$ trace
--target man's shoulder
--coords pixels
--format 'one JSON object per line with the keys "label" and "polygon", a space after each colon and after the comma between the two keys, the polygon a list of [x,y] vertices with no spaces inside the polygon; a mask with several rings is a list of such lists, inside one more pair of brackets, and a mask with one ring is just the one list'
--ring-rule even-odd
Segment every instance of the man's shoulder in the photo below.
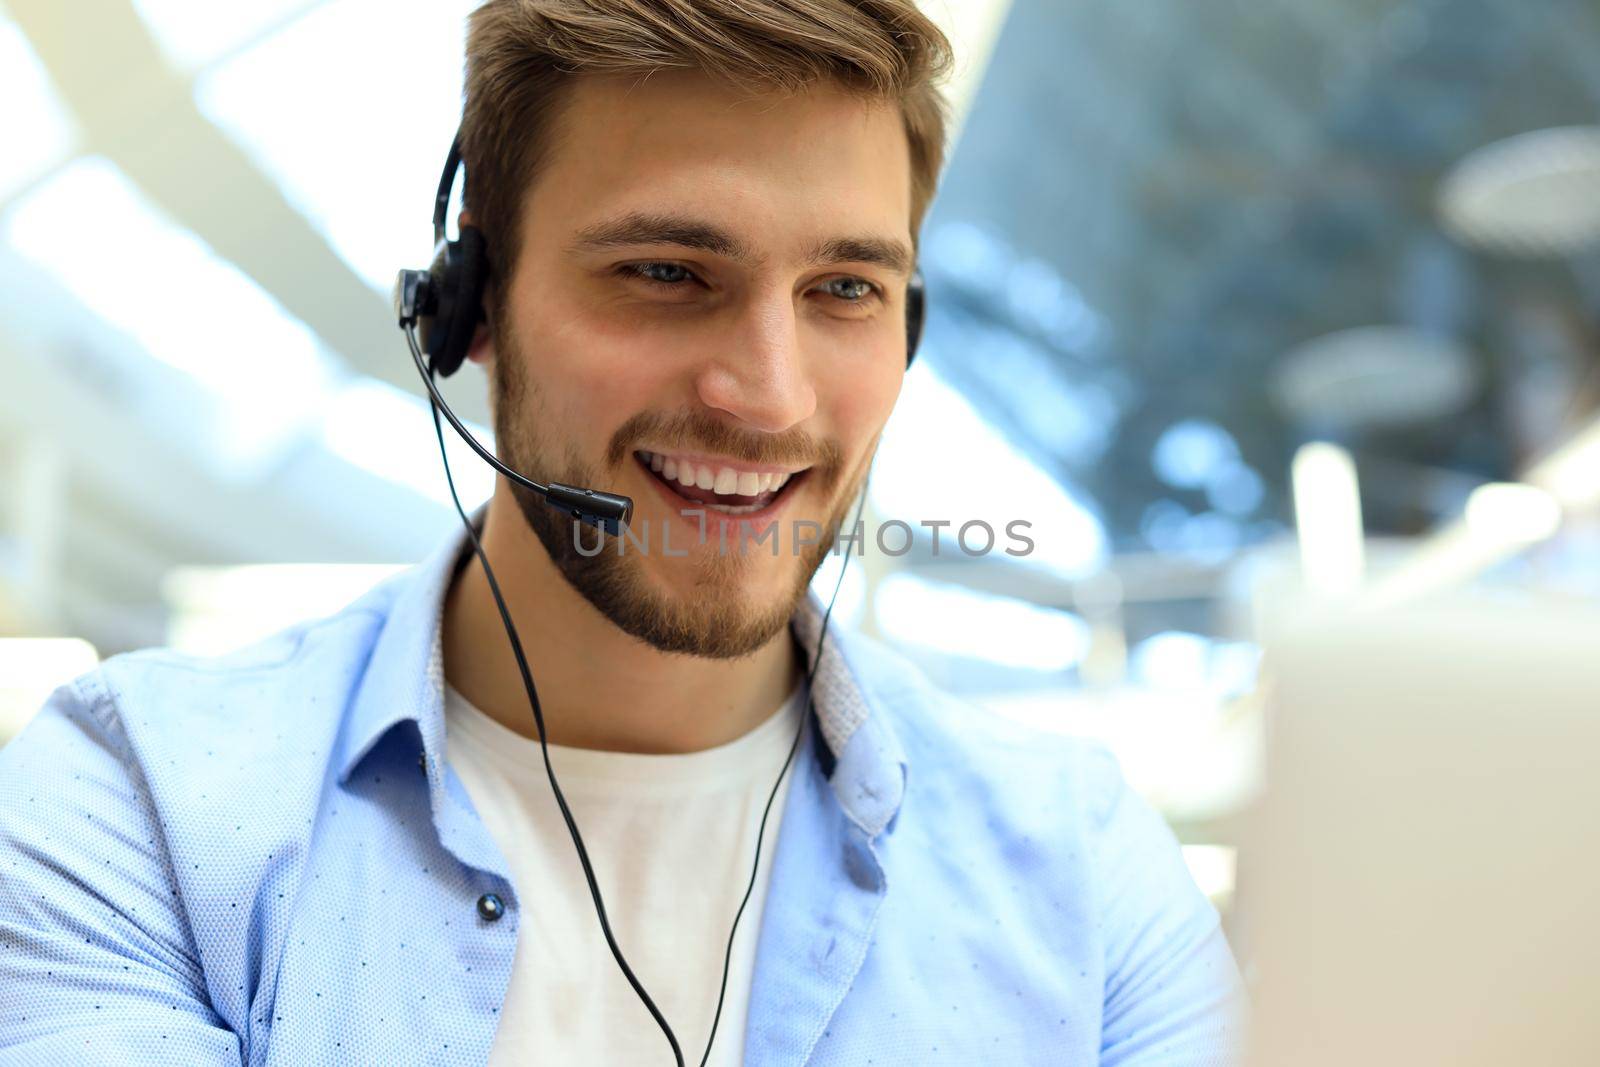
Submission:
{"label": "man's shoulder", "polygon": [[1041,803],[1085,817],[1092,824],[1099,824],[1125,787],[1119,761],[1099,740],[1014,720],[937,686],[924,671],[899,652],[876,639],[855,633],[850,640],[850,664],[875,715],[883,715],[906,756],[909,774],[921,793],[933,788],[957,802],[964,796],[983,795],[987,802]]}
{"label": "man's shoulder", "polygon": [[880,730],[904,756],[904,799],[879,851],[892,890],[874,937],[878,958],[912,962],[878,975],[937,974],[954,981],[983,966],[987,977],[972,995],[986,1000],[987,1018],[1004,1019],[1014,1010],[1019,1034],[1038,1021],[1041,1004],[1065,1026],[1065,1005],[1077,1006],[1106,1063],[1141,1061],[1160,1045],[1162,1062],[1227,1063],[1242,1004],[1239,979],[1215,910],[1187,871],[1178,842],[1159,814],[1128,785],[1111,751],[1097,741],[1013,721],[943,691],[897,652],[853,634],[847,653]]}
{"label": "man's shoulder", "polygon": [[224,655],[201,655],[161,646],[120,653],[56,690],[31,724],[5,747],[11,758],[43,763],[74,758],[64,738],[82,735],[148,782],[155,764],[194,770],[197,757],[235,762],[262,757],[278,764],[327,760],[351,691],[359,684],[369,656],[387,617],[398,575],[330,616],[300,622]]}
{"label": "man's shoulder", "polygon": [[337,715],[341,707],[325,703],[358,684],[374,644],[386,620],[385,599],[368,594],[330,616],[298,623],[235,650],[219,655],[200,655],[164,647],[143,649],[110,657],[76,684],[82,696],[132,728],[155,731],[229,730],[249,727],[253,718],[265,715],[282,727],[293,727],[300,718]]}

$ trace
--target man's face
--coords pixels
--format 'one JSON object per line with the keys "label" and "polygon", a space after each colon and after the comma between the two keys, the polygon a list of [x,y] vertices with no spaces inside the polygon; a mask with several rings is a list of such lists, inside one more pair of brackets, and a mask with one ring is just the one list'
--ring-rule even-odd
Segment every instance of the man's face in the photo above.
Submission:
{"label": "man's face", "polygon": [[612,540],[591,557],[600,535],[588,527],[575,542],[573,523],[530,493],[501,480],[569,583],[619,627],[661,650],[715,657],[736,657],[758,650],[784,627],[856,495],[902,382],[905,363],[905,289],[911,265],[909,148],[897,108],[824,86],[797,95],[738,95],[693,72],[662,72],[643,80],[585,76],[571,86],[545,162],[524,203],[522,247],[492,326],[495,423],[501,456],[529,477],[627,494],[634,500],[632,530],[648,551],[630,541],[620,557]]}

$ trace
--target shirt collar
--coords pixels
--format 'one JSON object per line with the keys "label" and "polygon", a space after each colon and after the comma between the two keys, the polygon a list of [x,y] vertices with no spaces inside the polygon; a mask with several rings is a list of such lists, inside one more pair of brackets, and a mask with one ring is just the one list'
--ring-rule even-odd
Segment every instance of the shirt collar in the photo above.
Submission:
{"label": "shirt collar", "polygon": [[[338,774],[341,785],[384,735],[402,722],[415,721],[422,739],[430,784],[441,785],[444,732],[444,680],[441,625],[445,597],[469,544],[464,528],[457,528],[419,565],[386,581],[354,606],[387,614],[359,684],[338,754]],[[874,685],[866,666],[872,654],[864,639],[832,621],[812,685],[817,727],[835,763],[830,780],[845,814],[872,837],[889,825],[903,797],[906,761],[887,715],[872,708],[889,696]],[[791,620],[791,629],[811,667],[825,610],[815,591],[809,590]],[[474,526],[481,531],[486,504],[471,516]]]}
{"label": "shirt collar", "polygon": [[[339,753],[338,772],[341,785],[387,732],[400,723],[414,720],[422,736],[430,780],[435,776],[444,737],[442,623],[444,602],[457,568],[470,545],[464,529],[457,527],[423,563],[393,577],[367,595],[372,608],[386,615],[358,687]],[[471,517],[481,533],[486,504]]]}

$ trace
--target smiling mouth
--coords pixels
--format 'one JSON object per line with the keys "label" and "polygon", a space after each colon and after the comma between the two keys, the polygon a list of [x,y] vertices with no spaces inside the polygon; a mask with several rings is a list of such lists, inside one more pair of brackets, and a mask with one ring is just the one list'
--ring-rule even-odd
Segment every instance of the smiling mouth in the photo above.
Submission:
{"label": "smiling mouth", "polygon": [[769,510],[781,499],[786,498],[797,484],[804,481],[811,468],[789,473],[758,473],[682,460],[646,451],[635,451],[633,455],[646,474],[687,504],[734,517],[752,516]]}

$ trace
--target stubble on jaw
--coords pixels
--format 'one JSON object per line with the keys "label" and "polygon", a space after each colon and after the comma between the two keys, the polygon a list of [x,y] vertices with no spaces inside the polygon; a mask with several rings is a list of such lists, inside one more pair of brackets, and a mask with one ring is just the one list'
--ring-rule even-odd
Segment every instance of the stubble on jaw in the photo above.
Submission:
{"label": "stubble on jaw", "polygon": [[[865,460],[817,543],[792,554],[794,579],[785,593],[766,604],[751,605],[739,592],[747,574],[762,558],[758,553],[693,546],[674,565],[694,568],[693,593],[683,597],[665,595],[651,587],[637,552],[619,553],[609,544],[593,555],[579,551],[577,522],[545,503],[538,494],[514,482],[508,483],[518,508],[568,585],[618,628],[659,651],[715,659],[731,659],[752,655],[785,629],[827,553],[865,477]],[[522,351],[506,331],[497,328],[491,382],[497,448],[502,462],[537,481],[603,488],[603,477],[568,444],[559,465],[552,459],[556,449],[537,432],[545,406],[525,374]],[[630,460],[632,446],[647,430],[661,430],[670,438],[693,440],[701,450],[742,454],[760,463],[813,462],[809,479],[826,488],[838,485],[844,470],[839,448],[830,443],[821,457],[796,452],[804,438],[754,441],[711,419],[685,416],[675,420],[640,414],[620,426],[606,450],[612,469]],[[581,531],[590,551],[598,532],[586,528]]]}

